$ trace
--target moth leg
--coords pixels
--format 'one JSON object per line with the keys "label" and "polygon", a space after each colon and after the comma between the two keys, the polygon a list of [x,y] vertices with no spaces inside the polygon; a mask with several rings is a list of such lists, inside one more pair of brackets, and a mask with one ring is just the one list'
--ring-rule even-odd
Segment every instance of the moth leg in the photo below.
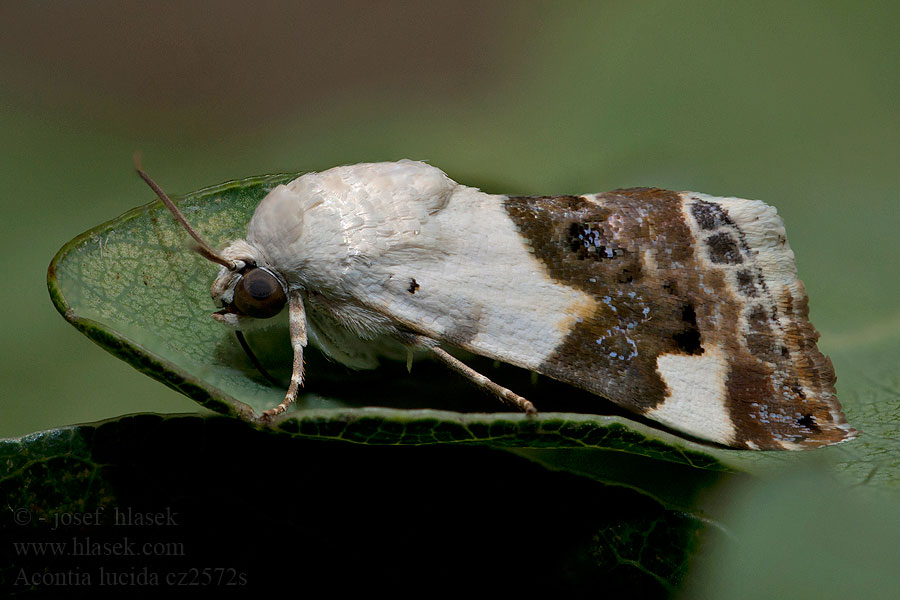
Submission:
{"label": "moth leg", "polygon": [[304,349],[307,344],[307,323],[305,309],[300,292],[295,290],[290,292],[289,299],[289,329],[293,352],[293,360],[291,380],[284,400],[277,406],[262,413],[259,420],[265,422],[269,422],[276,416],[286,411],[289,406],[295,402],[300,388],[304,381]]}
{"label": "moth leg", "polygon": [[427,344],[428,348],[434,356],[452,370],[458,373],[477,385],[489,391],[503,402],[509,404],[530,415],[536,414],[537,410],[529,400],[494,382],[437,346],[432,344]]}

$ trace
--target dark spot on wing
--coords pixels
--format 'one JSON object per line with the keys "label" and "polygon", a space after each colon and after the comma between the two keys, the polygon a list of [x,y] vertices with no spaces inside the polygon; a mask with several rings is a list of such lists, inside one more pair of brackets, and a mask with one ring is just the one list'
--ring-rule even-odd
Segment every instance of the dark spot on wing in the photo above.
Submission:
{"label": "dark spot on wing", "polygon": [[623,268],[619,273],[617,279],[619,283],[631,283],[640,277],[640,263],[636,263],[634,266],[630,267]]}
{"label": "dark spot on wing", "polygon": [[755,279],[756,279],[750,271],[746,269],[742,269],[737,274],[737,287],[741,294],[748,297],[757,297],[759,293],[756,286]]}
{"label": "dark spot on wing", "polygon": [[719,205],[715,203],[703,200],[696,200],[691,206],[691,212],[701,229],[706,230],[711,230],[726,225],[734,225],[732,221],[725,210]]}
{"label": "dark spot on wing", "polygon": [[713,263],[726,264],[739,264],[743,262],[737,243],[732,236],[728,233],[723,232],[709,236],[705,241],[709,251],[709,258]]}
{"label": "dark spot on wing", "polygon": [[676,333],[672,336],[680,350],[685,353],[691,355],[698,355],[704,352],[701,343],[701,336],[697,325],[695,308],[690,304],[686,304],[682,309],[681,319],[687,326],[683,331]]}
{"label": "dark spot on wing", "polygon": [[752,309],[747,318],[747,323],[749,331],[745,333],[745,337],[747,346],[754,355],[764,358],[769,356],[773,351],[773,337],[767,314],[761,306],[757,305]]}
{"label": "dark spot on wing", "polygon": [[805,414],[795,422],[801,427],[804,427],[813,431],[817,431],[819,428],[817,424],[813,415],[809,414]]}
{"label": "dark spot on wing", "polygon": [[413,294],[420,289],[420,286],[413,277],[410,280],[409,286],[407,290],[410,294]]}
{"label": "dark spot on wing", "polygon": [[602,223],[596,222],[590,222],[582,223],[574,222],[569,226],[568,235],[569,246],[579,260],[589,259],[594,260],[610,260],[625,255],[625,250],[612,241],[610,235],[605,231]]}

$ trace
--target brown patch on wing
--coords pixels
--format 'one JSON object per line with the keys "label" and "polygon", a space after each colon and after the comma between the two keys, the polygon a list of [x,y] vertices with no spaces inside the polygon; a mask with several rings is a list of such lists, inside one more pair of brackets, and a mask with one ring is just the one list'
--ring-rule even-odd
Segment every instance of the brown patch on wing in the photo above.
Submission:
{"label": "brown patch on wing", "polygon": [[582,316],[553,355],[539,368],[540,372],[608,398],[632,410],[643,413],[661,403],[669,392],[656,370],[656,358],[663,353],[702,354],[702,322],[708,317],[705,304],[686,290],[695,290],[698,283],[692,249],[693,239],[682,214],[682,201],[677,193],[656,189],[640,188],[610,192],[593,199],[571,196],[545,197],[511,197],[506,200],[507,211],[553,279],[591,294],[598,304],[593,314]]}

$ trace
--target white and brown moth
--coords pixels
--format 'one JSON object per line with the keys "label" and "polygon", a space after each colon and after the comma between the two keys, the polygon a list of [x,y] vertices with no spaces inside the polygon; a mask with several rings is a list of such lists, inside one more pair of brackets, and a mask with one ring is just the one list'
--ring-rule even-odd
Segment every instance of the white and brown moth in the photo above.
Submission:
{"label": "white and brown moth", "polygon": [[287,410],[304,381],[303,353],[308,341],[332,358],[354,368],[374,367],[377,349],[391,346],[424,351],[508,403],[530,414],[537,410],[528,400],[496,384],[448,353],[445,345],[522,367],[589,391],[685,434],[733,447],[753,449],[804,449],[842,442],[854,437],[835,395],[833,366],[817,349],[818,334],[808,319],[808,300],[776,209],[759,201],[641,188],[575,196],[520,197],[488,194],[453,181],[439,169],[421,162],[405,161],[351,165],[308,174],[273,189],[257,207],[246,236],[217,253],[195,234],[174,206],[138,166],[138,170],[199,243],[199,252],[222,267],[211,288],[219,321],[238,330],[287,309],[294,356],[292,380],[283,403],[259,415],[262,423]]}

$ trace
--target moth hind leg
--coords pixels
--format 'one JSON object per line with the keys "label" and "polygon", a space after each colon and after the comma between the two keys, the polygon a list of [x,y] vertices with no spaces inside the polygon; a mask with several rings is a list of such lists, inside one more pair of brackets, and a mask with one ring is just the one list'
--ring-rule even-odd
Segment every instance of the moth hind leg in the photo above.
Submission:
{"label": "moth hind leg", "polygon": [[432,354],[436,358],[453,371],[461,375],[473,383],[488,391],[501,401],[512,406],[529,415],[537,414],[537,409],[529,400],[494,382],[436,345],[433,341],[422,343]]}

